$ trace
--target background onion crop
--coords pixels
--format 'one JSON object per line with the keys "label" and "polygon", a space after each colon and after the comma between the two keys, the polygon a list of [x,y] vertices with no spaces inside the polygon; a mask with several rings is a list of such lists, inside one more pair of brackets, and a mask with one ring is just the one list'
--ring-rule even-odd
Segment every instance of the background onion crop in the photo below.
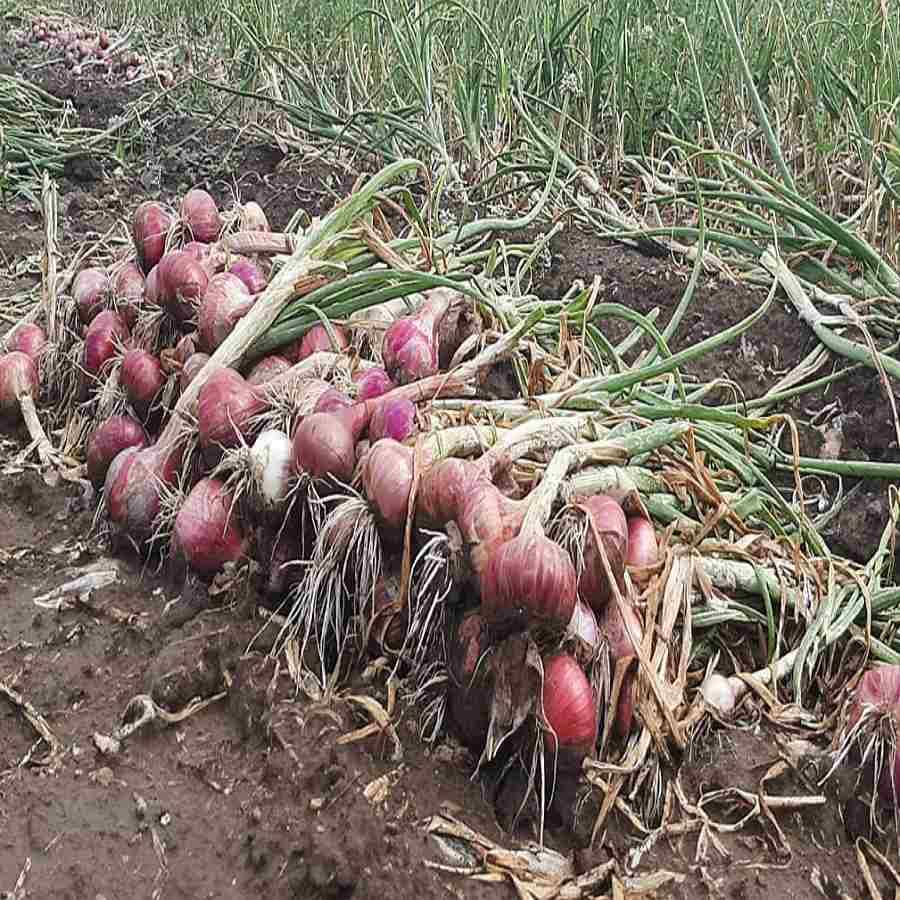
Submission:
{"label": "background onion crop", "polygon": [[222,221],[215,201],[209,193],[199,188],[189,190],[183,199],[181,206],[181,217],[193,240],[202,243],[212,243],[217,239],[222,229]]}
{"label": "background onion crop", "polygon": [[112,417],[103,422],[94,430],[88,443],[86,458],[88,479],[97,487],[102,486],[112,462],[119,453],[128,448],[142,448],[147,446],[149,442],[144,428],[138,421],[126,415]]}
{"label": "background onion crop", "polygon": [[194,486],[176,516],[175,531],[179,545],[189,564],[194,570],[203,575],[213,575],[222,568],[225,563],[236,561],[245,553],[244,537],[234,512],[234,498],[223,482],[213,478],[203,478]]}
{"label": "background onion crop", "polygon": [[136,208],[132,221],[132,236],[139,263],[145,274],[158,264],[165,251],[167,236],[172,223],[172,217],[160,204],[152,201],[145,201]]}

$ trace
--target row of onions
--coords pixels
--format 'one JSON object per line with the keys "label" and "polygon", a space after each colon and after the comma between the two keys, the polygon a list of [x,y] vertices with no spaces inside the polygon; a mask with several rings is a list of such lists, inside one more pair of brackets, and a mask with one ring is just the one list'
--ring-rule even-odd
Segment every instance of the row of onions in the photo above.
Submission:
{"label": "row of onions", "polygon": [[[534,350],[546,325],[541,307],[489,296],[485,249],[451,259],[451,243],[436,240],[412,263],[403,253],[425,242],[398,240],[377,208],[385,186],[413,164],[403,160],[381,173],[302,234],[272,232],[264,211],[253,201],[223,213],[205,189],[191,189],[174,210],[149,200],[136,206],[130,223],[131,249],[106,267],[84,267],[73,280],[66,315],[22,322],[6,336],[0,364],[0,415],[21,418],[38,447],[50,444],[39,417],[41,399],[66,412],[62,435],[76,436],[65,452],[81,459],[112,533],[146,554],[168,555],[205,580],[254,559],[262,573],[259,589],[284,622],[276,652],[291,643],[320,678],[347,677],[365,657],[385,658],[407,686],[426,739],[452,731],[493,779],[498,805],[520,811],[531,805],[569,820],[585,759],[635,747],[647,677],[648,601],[672,561],[671,547],[686,519],[653,464],[676,458],[693,438],[690,407],[660,417],[592,412],[588,399],[637,383],[627,374],[574,376],[565,368],[539,398],[528,395],[526,342]],[[743,681],[709,674],[699,695],[718,717],[730,716],[745,688]],[[651,366],[658,374],[676,370],[677,356]],[[861,693],[866,710],[888,702]],[[857,732],[874,718],[868,713],[853,720]],[[892,750],[884,771],[898,766]]]}
{"label": "row of onions", "polygon": [[105,30],[90,29],[59,16],[38,15],[33,17],[27,27],[19,31],[14,39],[19,48],[33,47],[59,55],[75,76],[90,72],[108,75],[131,81],[153,70],[164,88],[174,85],[176,73],[175,68],[160,64],[151,65],[149,57],[127,47],[128,42]]}

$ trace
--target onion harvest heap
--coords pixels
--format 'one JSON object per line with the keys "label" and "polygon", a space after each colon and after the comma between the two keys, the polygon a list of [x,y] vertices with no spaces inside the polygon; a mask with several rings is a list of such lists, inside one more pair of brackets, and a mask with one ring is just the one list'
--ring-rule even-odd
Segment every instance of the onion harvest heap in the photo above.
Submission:
{"label": "onion harvest heap", "polygon": [[[322,680],[349,677],[367,656],[383,657],[401,682],[422,736],[431,741],[449,732],[469,748],[513,821],[532,811],[539,827],[548,813],[570,822],[579,790],[596,791],[596,834],[617,805],[648,826],[659,821],[662,775],[713,719],[736,715],[747,694],[746,672],[820,705],[816,683],[836,662],[826,650],[866,620],[858,573],[844,560],[839,570],[811,520],[770,479],[780,469],[802,490],[800,471],[814,464],[767,440],[781,421],[701,404],[705,390],[680,374],[684,362],[739,336],[763,315],[775,294],[745,321],[673,356],[651,320],[576,286],[557,300],[540,302],[526,291],[534,247],[490,245],[488,236],[530,225],[542,204],[518,221],[477,220],[449,235],[427,234],[423,214],[402,223],[408,234],[397,238],[381,204],[419,164],[406,160],[388,166],[310,227],[274,233],[256,203],[222,211],[204,189],[192,189],[175,211],[151,200],[137,205],[130,226],[133,246],[108,262],[78,271],[66,302],[53,296],[6,336],[0,363],[0,414],[23,419],[49,473],[88,480],[98,491],[101,522],[144,555],[177,557],[201,580],[229,571],[260,572],[259,588],[284,623],[274,653],[287,649]],[[630,322],[635,330],[615,347],[599,327],[612,317]],[[655,346],[656,362],[627,364],[624,355],[643,338]],[[897,701],[871,689],[861,696],[895,722]],[[847,722],[851,742],[877,717],[857,707]],[[734,637],[744,630],[764,637],[765,659]],[[52,446],[40,418],[51,419],[60,446]],[[896,797],[891,775],[883,775],[880,793]],[[887,661],[897,650],[883,641],[874,651]],[[866,569],[878,581],[885,553]],[[880,771],[898,770],[894,754]]]}

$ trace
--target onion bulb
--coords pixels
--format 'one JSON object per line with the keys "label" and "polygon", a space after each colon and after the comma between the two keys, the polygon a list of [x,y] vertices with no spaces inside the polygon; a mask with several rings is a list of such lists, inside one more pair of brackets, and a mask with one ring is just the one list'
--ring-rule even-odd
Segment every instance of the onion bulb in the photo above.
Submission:
{"label": "onion bulb", "polygon": [[711,672],[704,680],[699,691],[707,705],[719,715],[723,717],[730,715],[736,706],[737,700],[734,687],[729,679],[716,672]]}
{"label": "onion bulb", "polygon": [[388,399],[377,406],[371,417],[368,428],[368,434],[370,441],[376,441],[382,438],[390,438],[397,441],[402,442],[413,436],[417,432],[416,417],[416,405],[406,398],[398,398],[393,400]]}
{"label": "onion bulb", "polygon": [[391,532],[400,533],[406,522],[413,476],[413,451],[391,439],[384,439],[373,443],[363,458],[362,467],[362,478],[363,490],[378,518]]}
{"label": "onion bulb", "polygon": [[248,231],[267,232],[271,231],[270,225],[265,213],[259,204],[254,201],[249,201],[240,207],[239,226],[239,231]]}
{"label": "onion bulb", "polygon": [[133,408],[141,419],[146,420],[153,404],[165,384],[166,379],[159,359],[152,354],[142,349],[134,348],[124,354],[120,375],[120,382]]}
{"label": "onion bulb", "polygon": [[19,417],[21,409],[21,400],[22,396],[35,397],[39,389],[39,375],[35,361],[28,355],[20,351],[12,351],[0,357],[0,417],[14,419]]}
{"label": "onion bulb", "polygon": [[857,685],[854,701],[850,710],[848,723],[851,728],[861,719],[865,707],[872,707],[877,715],[890,714],[894,716],[898,728],[900,728],[900,665],[879,665],[865,672]]}
{"label": "onion bulb", "polygon": [[262,385],[283,374],[291,367],[290,361],[279,355],[271,354],[259,360],[250,371],[246,379],[248,385],[255,386]]}
{"label": "onion bulb", "polygon": [[576,603],[572,617],[567,628],[567,636],[576,640],[592,654],[599,648],[601,637],[599,627],[595,615],[591,609],[583,600],[579,599]]}
{"label": "onion bulb", "polygon": [[290,438],[284,433],[274,429],[262,432],[255,440],[250,451],[254,483],[264,511],[268,512],[279,509],[284,502],[290,490],[292,446]]}
{"label": "onion bulb", "polygon": [[144,295],[145,281],[143,273],[135,262],[128,262],[116,271],[111,281],[111,293],[128,327],[133,328],[138,316]]}
{"label": "onion bulb", "polygon": [[172,223],[172,217],[160,204],[152,201],[145,201],[136,208],[132,221],[132,235],[135,248],[141,268],[146,274],[158,264],[164,253],[168,233]]}
{"label": "onion bulb", "polygon": [[131,539],[138,542],[146,540],[152,536],[160,507],[161,493],[164,487],[173,485],[177,479],[183,451],[182,447],[163,447],[158,443],[147,448],[130,447],[119,453],[113,460],[109,468],[104,485],[104,496],[109,518]]}
{"label": "onion bulb", "polygon": [[659,556],[659,550],[653,523],[642,516],[633,516],[628,518],[628,531],[626,565],[637,568],[647,568],[657,564]]}
{"label": "onion bulb", "polygon": [[555,757],[559,768],[565,770],[580,769],[584,757],[592,753],[597,740],[598,728],[597,699],[588,679],[574,657],[562,653],[543,659],[543,683],[541,703],[544,722],[549,730],[548,751]]}
{"label": "onion bulb", "polygon": [[347,395],[330,385],[317,399],[312,412],[319,413],[325,413],[332,412],[352,406],[353,403]]}
{"label": "onion bulb", "polygon": [[352,379],[356,386],[356,396],[359,401],[363,401],[377,398],[396,387],[383,368],[375,367],[366,369],[360,369],[355,372]]}
{"label": "onion bulb", "polygon": [[198,321],[198,334],[204,351],[211,353],[228,337],[235,325],[250,309],[254,302],[244,282],[236,275],[229,273],[219,273],[210,278],[200,305]]}
{"label": "onion bulb", "polygon": [[385,369],[392,380],[402,385],[437,373],[439,366],[439,351],[437,335],[438,325],[450,306],[450,295],[445,291],[435,291],[419,308],[414,315],[398,319],[387,329],[382,342],[382,355]]}
{"label": "onion bulb", "polygon": [[120,315],[110,310],[104,310],[95,317],[89,326],[85,335],[83,353],[83,368],[90,376],[98,377],[104,368],[117,356],[121,344],[125,343],[130,337],[128,328]]}
{"label": "onion bulb", "polygon": [[209,244],[216,241],[222,229],[222,221],[215,201],[211,195],[203,189],[196,188],[189,191],[182,200],[181,209],[181,216],[194,241]]}
{"label": "onion bulb", "polygon": [[34,323],[25,323],[15,327],[7,338],[7,352],[18,351],[24,353],[37,363],[38,363],[46,348],[47,342],[46,334],[40,326]]}
{"label": "onion bulb", "polygon": [[267,280],[265,276],[257,265],[249,259],[238,259],[229,268],[229,273],[239,278],[244,284],[250,294],[255,295],[261,292],[266,288]]}
{"label": "onion bulb", "polygon": [[99,268],[92,267],[82,269],[74,279],[72,287],[72,293],[80,321],[87,326],[106,306],[110,287],[109,278],[106,272]]}
{"label": "onion bulb", "polygon": [[293,453],[294,467],[297,474],[305,473],[314,478],[323,478],[329,475],[348,484],[352,476],[356,462],[356,443],[368,423],[370,412],[367,404],[355,404],[331,413],[315,413],[304,418],[295,429],[293,440]]}
{"label": "onion bulb", "polygon": [[209,278],[203,267],[189,255],[181,251],[172,251],[163,257],[156,268],[156,273],[153,285],[155,296],[151,296],[151,282],[149,276],[147,283],[147,299],[164,308],[180,324],[195,318],[201,300],[207,289]]}
{"label": "onion bulb", "polygon": [[331,325],[331,329],[336,339],[336,345],[332,340],[329,330],[322,324],[317,324],[310,328],[301,338],[282,348],[280,353],[293,363],[301,361],[314,353],[321,351],[339,352],[347,348],[350,343],[347,333],[341,326]]}
{"label": "onion bulb", "polygon": [[609,582],[599,547],[601,541],[611,569],[620,591],[624,591],[624,564],[627,552],[628,523],[620,504],[612,497],[605,495],[596,495],[581,500],[578,505],[586,515],[588,525],[584,547],[584,567],[578,582],[579,595],[589,604],[596,614],[600,616],[612,597],[612,587]]}
{"label": "onion bulb", "polygon": [[199,574],[211,576],[221,569],[225,563],[237,561],[244,554],[245,548],[244,536],[234,513],[234,498],[223,482],[213,478],[203,478],[194,486],[177,514],[175,522],[175,533],[179,545],[189,565]]}
{"label": "onion bulb", "polygon": [[267,408],[266,400],[260,390],[247,384],[240,374],[231,369],[221,368],[214,372],[204,383],[199,392],[197,410],[200,445],[205,448],[217,444],[223,447],[232,447],[237,445],[241,436],[245,437],[249,435],[254,417]]}
{"label": "onion bulb", "polygon": [[191,355],[183,365],[179,377],[179,388],[181,392],[184,392],[193,380],[199,373],[210,359],[208,355],[200,352],[196,352]]}
{"label": "onion bulb", "polygon": [[95,429],[88,443],[86,457],[87,476],[96,487],[102,486],[113,459],[125,449],[146,447],[149,443],[147,435],[143,427],[138,421],[127,415],[109,417]]}

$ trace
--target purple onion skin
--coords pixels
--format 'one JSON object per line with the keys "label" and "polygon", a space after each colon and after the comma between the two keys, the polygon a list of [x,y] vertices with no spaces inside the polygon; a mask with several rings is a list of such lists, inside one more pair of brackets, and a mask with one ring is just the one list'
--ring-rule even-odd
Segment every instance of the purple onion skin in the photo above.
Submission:
{"label": "purple onion skin", "polygon": [[362,401],[378,398],[392,390],[395,386],[383,368],[376,367],[359,371],[352,377],[357,386],[357,400]]}
{"label": "purple onion skin", "polygon": [[416,406],[405,397],[392,400],[388,400],[378,405],[371,419],[368,432],[370,440],[374,442],[382,438],[389,438],[402,443],[414,435],[417,431],[416,422]]}

